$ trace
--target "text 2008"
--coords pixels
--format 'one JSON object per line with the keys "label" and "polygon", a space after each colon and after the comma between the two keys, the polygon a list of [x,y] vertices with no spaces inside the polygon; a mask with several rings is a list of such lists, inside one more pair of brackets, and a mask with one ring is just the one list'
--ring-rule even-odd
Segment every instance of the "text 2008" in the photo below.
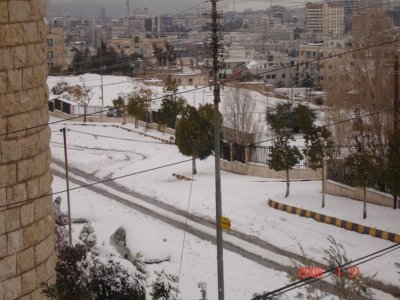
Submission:
{"label": "text 2008", "polygon": [[[325,271],[325,269],[320,267],[300,267],[298,270],[298,279],[311,278],[316,278],[316,277],[320,278],[324,275]],[[340,276],[345,276],[350,279],[353,279],[361,276],[361,273],[359,267],[351,267],[344,269],[343,269],[339,267],[336,270],[336,275],[340,278],[342,277]]]}

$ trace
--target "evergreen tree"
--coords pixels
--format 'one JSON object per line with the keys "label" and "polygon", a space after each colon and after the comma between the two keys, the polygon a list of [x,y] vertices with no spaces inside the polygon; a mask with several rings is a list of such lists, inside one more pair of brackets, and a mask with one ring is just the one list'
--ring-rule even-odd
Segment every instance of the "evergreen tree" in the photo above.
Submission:
{"label": "evergreen tree", "polygon": [[116,110],[116,115],[117,117],[121,117],[125,111],[125,103],[124,99],[120,96],[117,98],[112,100],[112,102],[113,106],[110,109],[110,113],[109,111],[110,116],[113,116],[113,111],[115,112]]}
{"label": "evergreen tree", "polygon": [[177,95],[178,89],[178,85],[176,81],[168,78],[163,91],[165,94],[162,100],[161,107],[159,111],[159,119],[161,123],[171,128],[176,128],[176,120],[178,115],[182,113],[186,105],[186,100],[181,96]]}
{"label": "evergreen tree", "polygon": [[[60,300],[106,300],[110,299],[123,300],[146,300],[146,294],[145,288],[146,284],[146,279],[145,274],[138,268],[136,268],[137,272],[132,273],[126,269],[117,261],[111,258],[104,262],[104,258],[100,258],[93,248],[96,242],[94,231],[90,225],[86,225],[80,234],[80,239],[85,243],[70,244],[68,241],[68,236],[63,228],[58,226],[55,227],[57,240],[56,243],[56,249],[58,257],[56,267],[56,281],[54,284],[42,283],[42,293],[51,299]],[[135,266],[143,264],[136,262]]]}
{"label": "evergreen tree", "polygon": [[97,237],[94,231],[94,229],[91,225],[90,223],[86,223],[80,233],[79,238],[84,244],[87,248],[90,252],[97,243]]}
{"label": "evergreen tree", "polygon": [[331,138],[331,134],[329,130],[324,127],[318,127],[312,126],[311,129],[306,132],[304,136],[305,142],[305,148],[303,152],[307,160],[309,167],[314,170],[318,169],[322,169],[322,207],[326,206],[325,205],[325,175],[324,160],[332,156],[334,151],[334,143]]}
{"label": "evergreen tree", "polygon": [[392,133],[389,138],[389,142],[387,156],[387,166],[385,172],[386,183],[390,191],[393,196],[393,208],[396,209],[397,207],[397,199],[400,193],[400,135],[397,133]]}
{"label": "evergreen tree", "polygon": [[308,107],[300,104],[295,107],[291,103],[286,103],[277,105],[275,113],[267,112],[267,121],[275,132],[290,131],[294,133],[305,132],[312,127],[313,124],[316,119],[316,115],[314,111]]}
{"label": "evergreen tree", "polygon": [[197,174],[196,170],[195,159],[204,159],[211,155],[214,149],[213,132],[213,107],[211,104],[207,104],[197,109],[189,105],[186,107],[181,119],[176,129],[176,143],[181,153],[188,156],[192,156],[192,174]]}
{"label": "evergreen tree", "polygon": [[152,289],[150,294],[153,300],[178,300],[177,295],[179,292],[177,288],[175,287],[178,281],[178,277],[170,274],[166,274],[164,270],[160,272],[154,272],[157,276],[156,280],[151,284],[151,289]]}
{"label": "evergreen tree", "polygon": [[277,138],[274,142],[274,144],[271,149],[267,163],[269,167],[276,171],[286,171],[286,189],[285,198],[289,196],[290,183],[289,178],[289,171],[302,159],[302,155],[296,146],[290,146],[289,143],[294,138],[282,132],[278,134]]}
{"label": "evergreen tree", "polygon": [[135,117],[135,126],[137,129],[139,119],[146,117],[146,125],[147,125],[149,118],[148,116],[150,108],[150,104],[152,93],[153,92],[149,89],[145,88],[142,88],[138,91],[133,93],[128,99],[127,111],[129,115],[131,115]]}
{"label": "evergreen tree", "polygon": [[354,137],[354,147],[351,148],[349,156],[347,158],[347,162],[352,168],[352,182],[357,186],[363,187],[363,216],[364,220],[367,216],[366,201],[366,189],[368,185],[374,182],[373,175],[376,171],[375,164],[375,156],[373,151],[371,148],[371,135],[369,131],[364,126],[362,118],[360,116],[360,111],[356,109],[356,117],[353,125]]}

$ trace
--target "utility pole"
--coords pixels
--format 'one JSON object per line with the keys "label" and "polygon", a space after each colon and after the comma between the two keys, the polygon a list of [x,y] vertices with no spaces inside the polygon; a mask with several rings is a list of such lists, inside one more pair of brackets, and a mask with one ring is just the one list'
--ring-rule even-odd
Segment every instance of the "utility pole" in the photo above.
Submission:
{"label": "utility pole", "polygon": [[216,221],[217,249],[217,259],[218,281],[218,300],[224,300],[224,286],[223,263],[223,237],[221,223],[222,211],[220,161],[220,122],[219,113],[220,91],[220,86],[218,80],[219,60],[218,62],[220,37],[218,35],[219,28],[218,27],[218,23],[217,0],[211,0],[212,6],[212,10],[211,14],[212,20],[212,40],[213,62],[214,109],[214,137],[215,159],[215,181]]}
{"label": "utility pole", "polygon": [[399,134],[399,110],[400,106],[399,93],[399,55],[395,55],[394,74],[394,128],[393,126],[394,131],[394,135],[397,137]]}
{"label": "utility pole", "polygon": [[101,112],[100,116],[102,117],[103,115],[104,105],[104,101],[103,84],[103,61],[102,57],[103,47],[103,42],[101,39],[100,54],[100,61],[101,65],[100,67],[101,85]]}
{"label": "utility pole", "polygon": [[59,130],[63,133],[64,148],[65,164],[66,188],[67,192],[68,214],[69,232],[69,239],[71,246],[72,244],[72,230],[71,211],[70,202],[69,183],[69,178],[68,163],[67,148],[66,133],[66,129],[65,127]]}

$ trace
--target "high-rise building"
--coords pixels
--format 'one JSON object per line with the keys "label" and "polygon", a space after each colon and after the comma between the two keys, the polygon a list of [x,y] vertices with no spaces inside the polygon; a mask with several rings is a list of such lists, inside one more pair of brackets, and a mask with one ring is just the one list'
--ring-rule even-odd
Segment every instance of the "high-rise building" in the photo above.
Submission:
{"label": "high-rise building", "polygon": [[305,18],[307,31],[315,40],[327,38],[337,38],[341,37],[344,33],[344,18],[345,14],[344,5],[340,3],[307,3],[305,9]]}

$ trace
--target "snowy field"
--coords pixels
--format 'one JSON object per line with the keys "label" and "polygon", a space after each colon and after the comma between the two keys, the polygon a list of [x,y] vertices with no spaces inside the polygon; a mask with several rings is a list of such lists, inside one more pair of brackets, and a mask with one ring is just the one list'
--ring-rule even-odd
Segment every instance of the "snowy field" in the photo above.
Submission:
{"label": "snowy field", "polygon": [[[282,200],[286,183],[269,181],[264,178],[245,176],[222,172],[223,214],[231,219],[233,229],[257,237],[285,250],[300,254],[299,243],[303,246],[308,256],[322,262],[323,250],[328,247],[327,237],[331,235],[346,248],[349,258],[354,259],[389,246],[391,242],[352,232],[272,209],[267,204],[267,198]],[[69,125],[68,141],[70,166],[94,175],[99,178],[112,178],[188,159],[180,154],[174,145],[159,144],[156,140],[115,128]],[[187,209],[190,186],[190,182],[177,180],[171,173],[176,173],[191,177],[191,162],[186,162],[175,166],[116,180],[118,184],[184,210]],[[193,188],[189,212],[213,221],[215,215],[214,194],[213,157],[198,163],[198,174],[194,176]],[[400,260],[400,250],[366,263],[360,267],[362,273],[366,275],[378,273],[376,279],[398,286],[399,277],[393,263]],[[269,290],[280,285],[271,280],[271,287],[258,281],[277,273],[277,281],[282,283],[287,281],[284,274],[259,267],[248,262],[252,267],[244,267],[246,271],[252,270],[254,276],[259,276],[258,280],[250,280],[241,289],[232,277],[232,286],[242,290],[235,295],[249,295],[256,291]],[[327,195],[327,207],[325,213],[343,214],[348,221],[361,222],[362,202]],[[364,224],[390,230],[399,234],[398,212],[391,209],[369,205],[369,214],[371,218],[367,219]],[[321,182],[297,182],[291,184],[291,195],[288,201],[298,204],[298,201],[312,201],[320,203]],[[53,133],[51,143],[53,158],[63,163],[62,135],[57,133],[62,124],[51,125]],[[207,282],[211,290],[215,282],[213,270],[203,272],[199,269],[200,279]],[[213,246],[201,241],[201,247],[207,250],[205,255],[209,262],[213,257]],[[191,282],[181,288],[193,291],[196,285],[196,272],[190,272]],[[233,271],[236,267],[235,255],[227,253],[227,269],[230,264]],[[196,251],[196,237],[189,238],[192,251]],[[227,276],[235,276],[239,279],[246,277],[236,274],[240,271],[226,272]],[[97,210],[91,209],[82,209],[81,213],[94,214]],[[114,229],[125,217],[117,218],[118,222],[113,225]],[[62,190],[62,185],[54,187],[53,191]],[[155,131],[148,130],[148,134],[160,135]],[[193,256],[201,257],[204,253],[201,251]],[[211,260],[210,268],[215,267]],[[242,297],[228,299],[245,299]],[[74,215],[80,212],[73,210]],[[105,222],[114,218],[106,218]]]}

